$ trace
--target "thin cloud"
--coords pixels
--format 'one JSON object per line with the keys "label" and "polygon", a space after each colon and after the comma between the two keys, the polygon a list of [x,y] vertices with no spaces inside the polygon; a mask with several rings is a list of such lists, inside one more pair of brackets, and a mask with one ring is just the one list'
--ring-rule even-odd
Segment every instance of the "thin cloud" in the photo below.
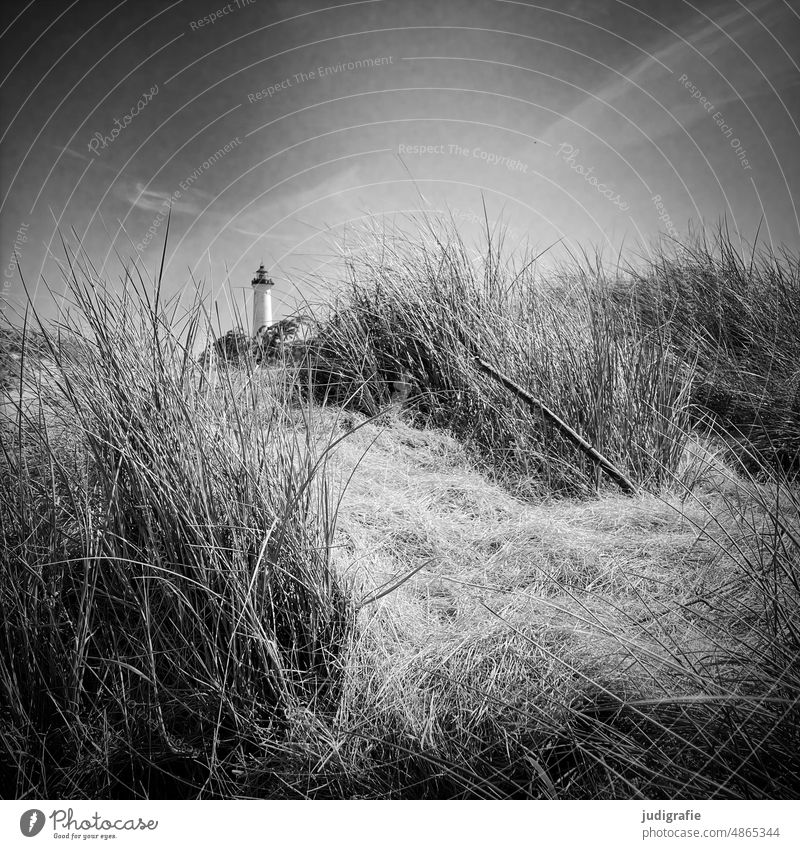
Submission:
{"label": "thin cloud", "polygon": [[131,206],[147,212],[161,212],[170,207],[173,213],[197,214],[200,210],[196,204],[181,197],[176,197],[169,193],[147,189],[140,181],[132,185],[126,184],[119,186],[118,194]]}
{"label": "thin cloud", "polygon": [[227,226],[227,231],[236,233],[250,238],[261,239],[270,239],[270,240],[287,242],[291,243],[297,241],[298,237],[294,235],[261,232],[233,226]]}
{"label": "thin cloud", "polygon": [[96,161],[96,157],[89,157],[76,151],[71,148],[57,145],[49,145],[50,148],[58,151],[62,155],[77,159],[84,162]]}

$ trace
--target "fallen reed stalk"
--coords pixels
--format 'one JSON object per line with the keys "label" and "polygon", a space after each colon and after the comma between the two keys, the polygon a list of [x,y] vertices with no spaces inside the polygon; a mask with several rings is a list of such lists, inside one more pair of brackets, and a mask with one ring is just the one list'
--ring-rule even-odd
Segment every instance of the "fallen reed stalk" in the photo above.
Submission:
{"label": "fallen reed stalk", "polygon": [[537,410],[587,456],[601,467],[619,486],[628,495],[636,494],[636,487],[628,478],[576,431],[565,422],[542,402],[534,397],[520,386],[478,357],[475,361],[484,372],[522,399],[532,408]]}

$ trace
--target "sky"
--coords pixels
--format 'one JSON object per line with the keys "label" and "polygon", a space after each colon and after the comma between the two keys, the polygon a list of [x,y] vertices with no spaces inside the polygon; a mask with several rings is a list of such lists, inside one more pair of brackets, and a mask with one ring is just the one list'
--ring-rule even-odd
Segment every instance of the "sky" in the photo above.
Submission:
{"label": "sky", "polygon": [[226,329],[251,310],[250,280],[262,261],[275,281],[275,318],[294,313],[301,302],[324,300],[344,252],[358,249],[360,231],[412,230],[424,220],[447,220],[477,245],[486,223],[503,229],[509,250],[630,252],[644,255],[656,240],[724,223],[737,239],[796,250],[800,235],[800,8],[799,0],[634,0],[365,0],[327,3],[322,0],[166,0],[24,0],[6,4],[0,37],[0,225],[3,271],[0,306],[11,322],[19,323],[28,296],[44,319],[57,317],[63,284],[64,239],[87,256],[108,286],[119,286],[124,263],[137,262],[151,277],[160,265],[169,217],[163,284],[167,294],[186,297],[200,286]]}

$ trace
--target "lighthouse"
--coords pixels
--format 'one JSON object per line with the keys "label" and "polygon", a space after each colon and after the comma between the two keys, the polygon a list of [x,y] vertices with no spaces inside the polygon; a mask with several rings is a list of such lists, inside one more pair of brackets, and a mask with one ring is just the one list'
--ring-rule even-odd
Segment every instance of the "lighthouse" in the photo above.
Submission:
{"label": "lighthouse", "polygon": [[266,271],[262,262],[251,283],[254,292],[253,309],[253,323],[252,332],[254,337],[259,335],[259,331],[263,328],[271,326],[273,322],[272,311],[271,290],[274,285],[273,281],[267,277]]}

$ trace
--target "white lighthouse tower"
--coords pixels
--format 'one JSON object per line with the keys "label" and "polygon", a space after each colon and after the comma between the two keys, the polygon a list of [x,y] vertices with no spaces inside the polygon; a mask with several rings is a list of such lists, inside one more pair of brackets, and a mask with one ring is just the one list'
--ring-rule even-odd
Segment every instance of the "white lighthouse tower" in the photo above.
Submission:
{"label": "white lighthouse tower", "polygon": [[266,276],[266,271],[262,262],[251,283],[254,292],[253,311],[253,323],[252,332],[254,337],[258,335],[260,330],[273,324],[271,293],[274,282]]}

